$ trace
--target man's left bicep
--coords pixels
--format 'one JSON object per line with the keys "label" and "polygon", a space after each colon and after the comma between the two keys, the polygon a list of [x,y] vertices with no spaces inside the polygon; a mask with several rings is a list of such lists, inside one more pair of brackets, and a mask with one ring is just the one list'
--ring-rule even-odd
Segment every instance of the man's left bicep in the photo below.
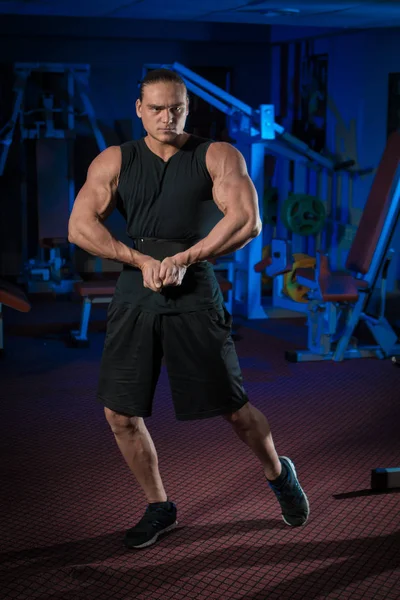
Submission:
{"label": "man's left bicep", "polygon": [[258,214],[259,208],[257,191],[250,177],[246,174],[242,179],[242,196],[244,201],[250,210]]}
{"label": "man's left bicep", "polygon": [[241,220],[254,219],[258,219],[258,202],[256,190],[247,170],[247,166],[243,156],[238,150],[227,144],[223,144],[220,146],[215,145],[214,149],[214,155],[210,154],[210,170],[213,180],[213,194],[214,200],[220,210],[226,215],[230,214]]}
{"label": "man's left bicep", "polygon": [[259,218],[259,210],[257,194],[255,187],[249,176],[246,174],[240,174],[242,175],[232,178],[229,184],[229,189],[226,194],[226,215],[230,212],[235,212],[246,223],[249,221],[256,222]]}

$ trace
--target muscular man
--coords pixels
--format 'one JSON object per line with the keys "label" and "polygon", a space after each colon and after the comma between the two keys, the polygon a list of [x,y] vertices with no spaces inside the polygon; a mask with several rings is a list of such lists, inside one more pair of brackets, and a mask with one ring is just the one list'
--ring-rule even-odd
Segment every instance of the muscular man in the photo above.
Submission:
{"label": "muscular man", "polygon": [[[284,521],[293,527],[305,524],[309,515],[309,503],[299,483],[292,460],[277,455],[267,420],[249,401],[243,386],[238,360],[230,333],[231,321],[209,260],[239,250],[261,232],[256,192],[241,154],[231,145],[189,135],[184,130],[188,109],[187,91],[184,82],[172,71],[161,69],[149,73],[143,81],[135,109],[148,135],[141,139],[106,149],[91,164],[85,184],[78,195],[70,218],[69,240],[93,255],[118,261],[124,264],[108,314],[107,330],[102,360],[98,396],[121,453],[144,493],[148,503],[143,518],[125,534],[125,544],[131,548],[143,548],[155,542],[160,534],[170,530],[177,525],[177,508],[168,497],[159,471],[157,453],[144,421],[151,413],[153,396],[164,355],[177,419],[183,420],[222,416],[232,425],[234,431],[250,448],[261,463],[266,478],[280,504]],[[103,223],[115,206],[125,218],[133,247],[128,247],[113,237]],[[202,203],[213,199],[223,215],[208,234],[200,234],[200,212]]]}

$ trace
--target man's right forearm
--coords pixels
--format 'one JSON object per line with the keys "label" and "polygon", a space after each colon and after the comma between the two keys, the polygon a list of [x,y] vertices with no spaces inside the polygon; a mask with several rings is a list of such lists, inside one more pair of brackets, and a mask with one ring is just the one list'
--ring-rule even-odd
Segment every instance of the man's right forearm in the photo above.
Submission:
{"label": "man's right forearm", "polygon": [[78,246],[87,252],[93,255],[123,263],[136,267],[141,268],[144,261],[148,257],[129,247],[123,243],[115,239],[109,231],[98,218],[94,217],[93,219],[87,220],[78,224],[70,221],[68,240],[72,243]]}

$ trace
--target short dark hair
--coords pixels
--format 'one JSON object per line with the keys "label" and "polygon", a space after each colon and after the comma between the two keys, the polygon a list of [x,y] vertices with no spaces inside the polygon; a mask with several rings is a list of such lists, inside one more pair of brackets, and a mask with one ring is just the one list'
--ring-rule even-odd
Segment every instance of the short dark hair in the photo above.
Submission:
{"label": "short dark hair", "polygon": [[171,82],[176,83],[182,85],[186,88],[185,82],[177,73],[173,71],[168,69],[161,68],[148,71],[146,75],[140,83],[140,88],[139,97],[141,102],[143,99],[143,91],[144,87],[151,84],[163,82],[164,83]]}

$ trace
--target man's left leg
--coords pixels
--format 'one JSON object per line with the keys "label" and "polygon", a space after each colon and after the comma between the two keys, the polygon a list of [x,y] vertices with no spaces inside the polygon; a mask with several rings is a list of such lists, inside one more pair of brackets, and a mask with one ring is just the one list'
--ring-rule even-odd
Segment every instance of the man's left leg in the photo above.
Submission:
{"label": "man's left leg", "polygon": [[242,441],[247,444],[261,462],[267,479],[272,481],[276,479],[280,476],[282,469],[281,463],[275,448],[269,424],[265,416],[256,408],[248,402],[239,410],[223,417],[230,422],[235,432]]}
{"label": "man's left leg", "polygon": [[231,422],[234,429],[241,439],[250,447],[261,462],[270,486],[275,493],[281,506],[284,521],[291,526],[303,525],[307,521],[309,513],[308,501],[298,481],[293,463],[285,457],[278,457],[275,450],[269,426],[265,416],[249,403],[242,382],[242,375],[234,343],[231,336],[231,317],[225,307],[222,307],[175,315],[167,315],[163,318],[164,352],[176,415],[181,420],[196,419],[221,415]]}
{"label": "man's left leg", "polygon": [[235,432],[242,441],[247,444],[261,462],[269,485],[276,495],[281,506],[283,519],[289,526],[301,526],[307,522],[310,511],[308,499],[300,485],[294,465],[291,460],[286,457],[279,457],[276,451],[268,422],[264,415],[248,402],[238,411],[224,415],[225,419],[230,422]]}

